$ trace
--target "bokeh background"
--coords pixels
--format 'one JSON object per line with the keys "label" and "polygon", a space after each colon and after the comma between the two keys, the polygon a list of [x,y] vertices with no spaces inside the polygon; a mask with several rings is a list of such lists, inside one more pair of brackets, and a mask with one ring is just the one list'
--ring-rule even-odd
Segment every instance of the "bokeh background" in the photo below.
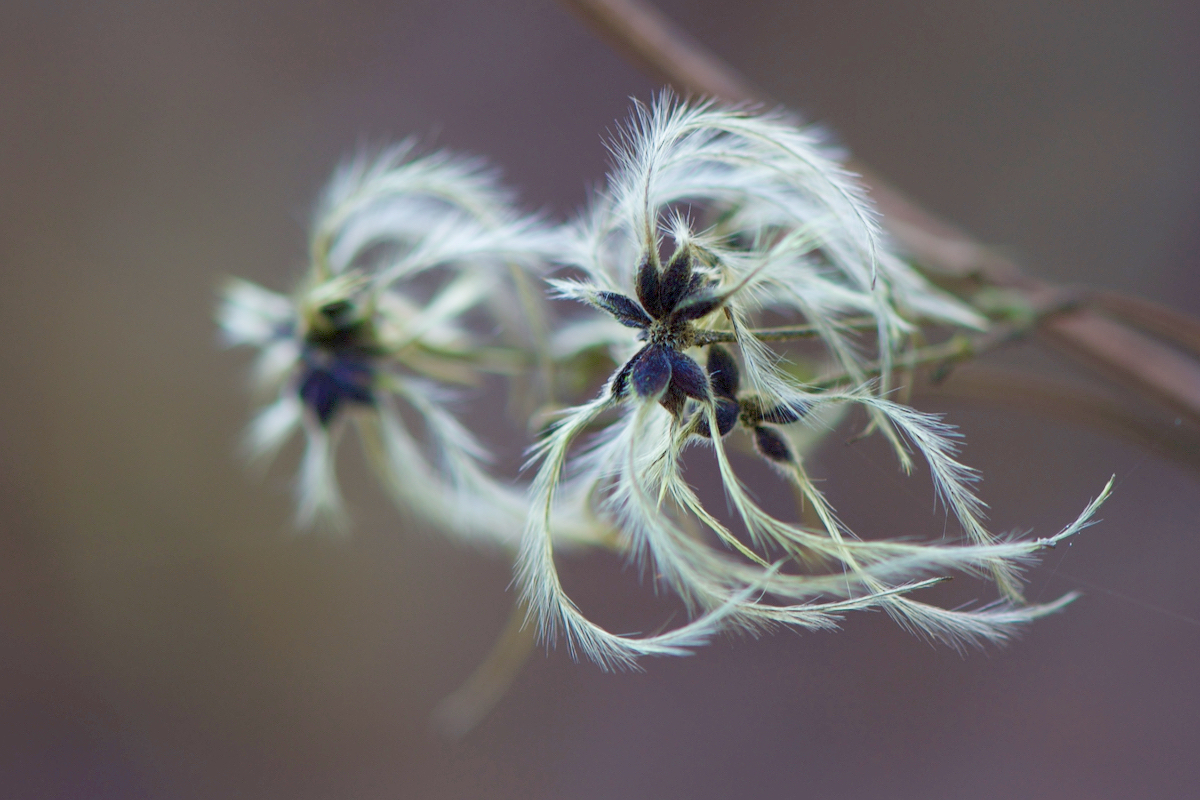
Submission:
{"label": "bokeh background", "polygon": [[[647,662],[643,674],[606,675],[559,652],[536,653],[506,698],[471,736],[449,743],[428,730],[430,709],[468,675],[502,626],[511,601],[504,559],[454,548],[396,513],[348,447],[341,466],[357,525],[350,539],[293,533],[288,491],[295,449],[261,479],[244,470],[235,449],[251,403],[244,389],[249,354],[220,351],[212,320],[215,285],[235,274],[286,290],[301,270],[308,209],[334,164],[358,147],[406,136],[490,156],[533,209],[569,215],[604,174],[602,135],[657,88],[550,0],[382,2],[5,2],[0,14],[0,796],[18,798],[723,798],[762,795],[838,798],[1188,797],[1200,783],[1200,535],[1200,487],[1195,470],[1104,434],[1011,411],[926,401],[963,428],[996,528],[1049,533],[1069,521],[1114,473],[1118,487],[1097,525],[1031,573],[1031,598],[1080,589],[1086,597],[1008,647],[960,655],[907,636],[880,614],[850,617],[840,633],[721,640],[689,659]],[[777,98],[833,128],[858,156],[920,200],[1053,281],[1121,288],[1200,315],[1200,6],[1187,0],[840,2],[662,0],[660,7]],[[938,534],[943,526],[925,478],[902,479],[878,442],[846,446],[835,436],[815,463],[837,505],[856,529]],[[657,625],[669,610],[616,561],[594,556],[563,567],[582,606],[612,625]],[[1029,368],[1074,375],[1061,357],[1026,344],[1000,357]],[[941,598],[950,603],[987,591],[958,581]]]}

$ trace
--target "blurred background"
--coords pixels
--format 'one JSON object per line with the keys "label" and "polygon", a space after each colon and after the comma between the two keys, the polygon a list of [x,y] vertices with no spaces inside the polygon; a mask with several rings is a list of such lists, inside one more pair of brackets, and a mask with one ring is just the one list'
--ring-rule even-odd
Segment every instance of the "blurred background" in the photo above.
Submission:
{"label": "blurred background", "polygon": [[[1200,580],[1200,484],[1195,470],[1104,434],[1002,409],[923,401],[963,428],[995,529],[1051,533],[1073,518],[1114,473],[1117,487],[1098,524],[1030,573],[1031,600],[1080,589],[1085,597],[1008,647],[961,655],[908,636],[880,614],[851,616],[840,633],[721,640],[691,658],[645,662],[645,673],[611,675],[540,650],[493,713],[460,743],[430,733],[429,711],[470,673],[502,627],[512,598],[505,559],[458,549],[403,518],[376,487],[354,447],[343,448],[341,470],[356,524],[350,539],[293,532],[289,491],[295,447],[262,478],[245,469],[235,451],[252,404],[245,388],[249,353],[220,351],[212,319],[215,286],[229,274],[287,291],[302,269],[309,208],[334,165],[358,147],[416,134],[430,144],[489,155],[532,208],[565,217],[605,173],[603,135],[657,87],[550,0],[367,2],[6,2],[0,5],[0,782],[0,796],[18,798],[608,798],[785,796],[935,798],[1186,797],[1200,781]],[[1187,0],[840,2],[661,0],[658,6],[777,98],[831,128],[861,158],[919,200],[1053,281],[1123,289],[1200,315],[1200,6]],[[847,446],[835,435],[813,464],[845,518],[857,530],[938,536],[944,526],[925,476],[903,479],[878,441]],[[614,626],[654,628],[671,612],[616,561],[599,556],[563,563],[566,583],[584,608]],[[998,359],[1062,376],[1076,372],[1063,358],[1027,343]],[[953,603],[988,593],[961,580],[930,599]]]}

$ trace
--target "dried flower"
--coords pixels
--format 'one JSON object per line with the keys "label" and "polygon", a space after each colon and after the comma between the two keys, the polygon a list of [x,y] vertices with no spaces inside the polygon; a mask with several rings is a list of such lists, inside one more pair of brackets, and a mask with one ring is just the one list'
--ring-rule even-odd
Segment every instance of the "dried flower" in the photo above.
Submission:
{"label": "dried flower", "polygon": [[[335,445],[347,425],[353,423],[380,477],[402,505],[452,533],[477,541],[515,544],[528,508],[522,492],[494,478],[484,468],[488,451],[448,409],[454,386],[478,383],[485,374],[516,375],[528,366],[541,315],[532,282],[554,238],[538,220],[514,213],[508,195],[479,163],[439,153],[416,158],[408,141],[373,158],[359,157],[338,171],[318,207],[311,237],[310,263],[298,290],[290,298],[237,279],[228,283],[217,315],[227,343],[260,348],[255,382],[274,399],[255,417],[248,435],[248,449],[256,456],[271,456],[297,428],[305,433],[306,447],[296,489],[299,523],[308,524],[317,516],[345,524],[334,468]],[[469,313],[487,321],[482,336],[464,318]],[[411,430],[405,418],[418,420],[419,430]],[[493,327],[504,331],[496,344]]]}
{"label": "dried flower", "polygon": [[[1017,626],[1061,607],[1072,598],[1030,607],[1021,603],[1016,573],[1034,554],[1085,527],[1108,488],[1070,525],[1048,540],[1000,540],[983,527],[982,504],[972,492],[976,474],[955,459],[955,432],[935,416],[921,413],[886,398],[904,339],[921,319],[978,329],[985,323],[970,309],[932,288],[886,247],[863,191],[816,134],[786,117],[680,104],[665,96],[650,108],[642,107],[614,149],[617,165],[605,189],[575,226],[559,260],[583,277],[551,281],[560,296],[585,301],[607,316],[578,322],[557,335],[554,351],[559,357],[598,347],[620,364],[596,399],[567,411],[534,451],[541,464],[533,485],[533,506],[518,558],[518,583],[544,638],[564,635],[569,647],[606,667],[629,666],[640,656],[683,653],[729,625],[753,631],[777,624],[824,629],[849,609],[882,608],[908,628],[954,645],[1004,640]],[[936,490],[967,535],[962,544],[859,539],[841,523],[803,468],[805,430],[820,426],[830,408],[862,406],[908,471],[914,449],[929,465]],[[620,529],[627,552],[685,600],[695,619],[680,628],[644,638],[612,634],[588,620],[566,596],[555,568],[550,514],[559,495],[591,497],[596,511]],[[743,436],[804,499],[821,523],[813,527],[776,518],[760,508],[729,462],[725,440]],[[995,578],[1004,599],[976,610],[943,610],[908,597],[954,570]],[[681,475],[685,451],[701,456],[709,448],[736,516],[733,528],[721,520]],[[814,335],[839,374],[834,380],[807,384],[785,366],[786,353],[771,342]],[[785,319],[792,327],[764,329],[767,319]],[[599,426],[584,447],[575,439]]]}

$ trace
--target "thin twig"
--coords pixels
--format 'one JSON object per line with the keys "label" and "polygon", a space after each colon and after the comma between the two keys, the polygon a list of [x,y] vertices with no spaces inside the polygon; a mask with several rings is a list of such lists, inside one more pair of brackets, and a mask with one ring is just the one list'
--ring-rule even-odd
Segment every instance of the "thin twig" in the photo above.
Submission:
{"label": "thin twig", "polygon": [[681,94],[716,98],[732,102],[753,102],[768,99],[761,93],[733,69],[678,28],[655,8],[636,0],[609,0],[605,2],[593,2],[589,0],[562,0],[564,4],[591,23],[608,43],[657,77],[676,88]]}
{"label": "thin twig", "polygon": [[[897,356],[897,360],[902,360],[907,368],[912,369],[925,366],[934,365],[932,382],[936,383],[944,378],[956,366],[966,360],[995,348],[1019,336],[1019,332],[1009,329],[978,337],[955,336],[944,342],[904,352]],[[811,388],[832,388],[850,380],[852,376],[848,371],[839,371],[818,378],[806,385]],[[861,373],[871,376],[880,375],[883,365],[877,361],[863,366]]]}
{"label": "thin twig", "polygon": [[[683,94],[709,97],[740,104],[774,101],[643,0],[560,0],[599,30],[600,34],[651,72]],[[1082,310],[1049,318],[1039,329],[1047,341],[1100,366],[1111,377],[1169,406],[1196,422],[1200,422],[1200,364],[1181,357],[1168,347],[1093,311]],[[953,226],[933,216],[862,164],[853,161],[850,166],[862,175],[893,237],[923,268],[948,276],[977,278],[989,284],[1018,290],[1031,298],[1054,288],[1024,273],[1015,263],[978,243]]]}
{"label": "thin twig", "polygon": [[947,381],[933,385],[918,384],[918,392],[923,395],[983,403],[1029,412],[1068,424],[1104,432],[1153,451],[1200,472],[1200,428],[1178,418],[1170,419],[1143,408],[1134,408],[1094,389],[1022,371],[974,363],[960,367]]}
{"label": "thin twig", "polygon": [[1095,291],[1088,294],[1089,301],[1107,314],[1134,325],[1144,331],[1151,333],[1186,349],[1194,355],[1200,356],[1200,320],[1155,302],[1142,298],[1109,291]]}
{"label": "thin twig", "polygon": [[[817,337],[822,332],[817,327],[809,325],[753,329],[745,332],[762,341],[789,341]],[[694,345],[698,347],[716,343],[731,343],[737,340],[734,331],[716,330],[704,330],[697,333]],[[879,323],[875,318],[861,317],[841,321],[838,327],[846,329],[875,329]]]}
{"label": "thin twig", "polygon": [[1158,400],[1195,422],[1200,422],[1200,364],[1174,349],[1116,321],[1089,311],[1078,311],[1060,315],[1044,324],[1039,330],[1044,338],[1117,381],[1137,388],[1142,394]]}

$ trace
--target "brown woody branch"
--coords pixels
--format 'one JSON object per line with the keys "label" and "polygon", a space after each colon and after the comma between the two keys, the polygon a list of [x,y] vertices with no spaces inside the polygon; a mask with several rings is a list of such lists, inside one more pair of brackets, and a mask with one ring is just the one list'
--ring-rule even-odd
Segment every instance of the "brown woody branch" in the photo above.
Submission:
{"label": "brown woody branch", "polygon": [[934,384],[918,382],[917,391],[920,395],[981,403],[1034,414],[1063,423],[1105,433],[1145,448],[1194,470],[1200,471],[1200,427],[1177,419],[1171,419],[1152,409],[1131,406],[1093,388],[1016,370],[974,363],[956,369],[947,380]]}
{"label": "brown woody branch", "polygon": [[[683,95],[711,97],[733,103],[771,103],[770,98],[643,0],[561,0],[589,23],[611,44]],[[1083,308],[1048,317],[1039,327],[1041,337],[1122,383],[1166,405],[1195,422],[1200,422],[1200,364],[1170,347],[1092,309]],[[974,279],[1024,293],[1035,307],[1055,288],[1026,274],[1017,264],[980,244],[958,229],[929,213],[862,164],[852,161],[851,166],[862,175],[894,239],[925,269],[948,276]],[[1165,318],[1150,314],[1133,298],[1107,293],[1100,307],[1136,326],[1162,334],[1162,325],[1147,324],[1147,320]],[[1167,337],[1200,353],[1187,337],[1200,330],[1200,323],[1176,313]]]}

